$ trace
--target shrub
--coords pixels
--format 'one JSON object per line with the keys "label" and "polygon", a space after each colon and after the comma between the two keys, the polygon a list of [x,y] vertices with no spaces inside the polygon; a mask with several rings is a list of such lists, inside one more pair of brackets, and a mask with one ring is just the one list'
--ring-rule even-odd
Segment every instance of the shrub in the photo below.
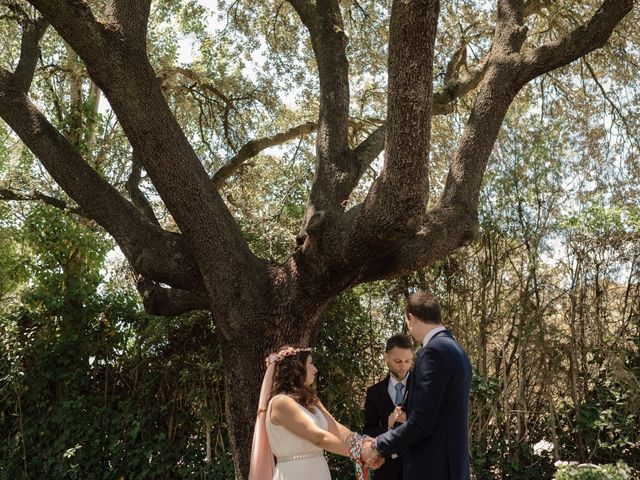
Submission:
{"label": "shrub", "polygon": [[559,461],[555,464],[558,470],[554,478],[556,480],[629,480],[634,478],[634,473],[632,469],[622,461],[618,461],[617,464],[606,464],[602,465],[588,464],[580,464],[577,462],[571,462]]}

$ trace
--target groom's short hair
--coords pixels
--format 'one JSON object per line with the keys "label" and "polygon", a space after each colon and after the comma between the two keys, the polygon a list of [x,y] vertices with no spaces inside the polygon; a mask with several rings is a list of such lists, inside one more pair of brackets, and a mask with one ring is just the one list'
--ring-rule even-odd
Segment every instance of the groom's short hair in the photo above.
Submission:
{"label": "groom's short hair", "polygon": [[441,307],[439,301],[431,292],[425,291],[419,291],[409,295],[406,299],[405,308],[405,314],[410,313],[424,323],[439,324],[441,323]]}
{"label": "groom's short hair", "polygon": [[413,345],[411,339],[405,334],[400,333],[392,336],[387,339],[385,351],[386,353],[390,352],[393,348],[408,349],[412,349]]}

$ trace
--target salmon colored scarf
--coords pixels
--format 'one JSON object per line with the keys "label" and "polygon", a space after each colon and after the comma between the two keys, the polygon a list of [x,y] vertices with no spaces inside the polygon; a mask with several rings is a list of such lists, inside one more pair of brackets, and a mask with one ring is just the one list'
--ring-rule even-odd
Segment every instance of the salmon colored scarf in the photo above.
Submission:
{"label": "salmon colored scarf", "polygon": [[272,480],[275,469],[275,464],[273,455],[266,431],[266,418],[268,403],[272,387],[276,361],[278,358],[277,354],[271,354],[266,359],[267,368],[263,380],[261,388],[258,406],[258,410],[253,439],[250,465],[249,480]]}

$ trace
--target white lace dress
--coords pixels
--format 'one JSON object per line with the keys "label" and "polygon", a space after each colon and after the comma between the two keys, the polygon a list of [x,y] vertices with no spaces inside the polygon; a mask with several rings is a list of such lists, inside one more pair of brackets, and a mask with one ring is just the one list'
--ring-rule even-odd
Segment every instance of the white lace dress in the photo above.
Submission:
{"label": "white lace dress", "polygon": [[[276,456],[276,467],[273,480],[331,480],[330,472],[322,449],[308,441],[294,434],[282,426],[271,424],[271,409],[272,399],[269,404],[266,415],[266,430],[273,454]],[[299,408],[317,425],[324,430],[328,429],[327,420],[319,409],[312,412],[298,404]]]}

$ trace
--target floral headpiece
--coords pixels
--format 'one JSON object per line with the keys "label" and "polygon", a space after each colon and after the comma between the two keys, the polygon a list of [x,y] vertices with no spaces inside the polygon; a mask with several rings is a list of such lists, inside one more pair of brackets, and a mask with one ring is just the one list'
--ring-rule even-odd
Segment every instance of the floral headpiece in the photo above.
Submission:
{"label": "floral headpiece", "polygon": [[301,352],[310,352],[313,350],[310,348],[302,348],[286,347],[277,352],[271,354],[265,359],[267,368],[272,364],[276,364],[282,360],[286,357],[290,356],[295,355]]}

